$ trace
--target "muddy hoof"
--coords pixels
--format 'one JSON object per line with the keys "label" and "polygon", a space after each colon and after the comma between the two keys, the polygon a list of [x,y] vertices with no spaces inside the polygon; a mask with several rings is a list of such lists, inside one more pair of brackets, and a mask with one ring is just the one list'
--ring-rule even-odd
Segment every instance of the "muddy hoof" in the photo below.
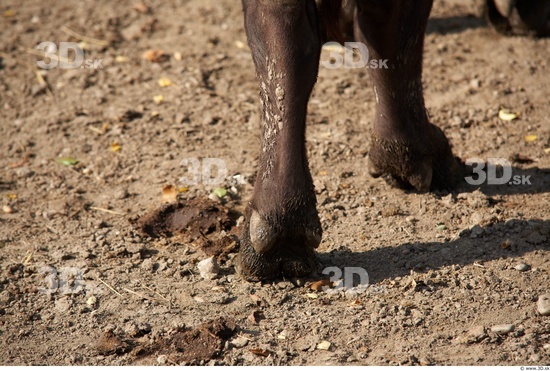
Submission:
{"label": "muddy hoof", "polygon": [[498,32],[508,35],[530,35],[542,37],[550,36],[550,1],[500,0],[486,0],[484,9],[485,17],[489,24]]}
{"label": "muddy hoof", "polygon": [[389,140],[373,135],[368,157],[368,171],[374,177],[382,176],[393,186],[405,189],[413,188],[421,193],[431,190],[452,189],[464,175],[464,167],[460,160],[453,156],[448,140],[440,129],[433,124],[429,124],[424,135],[419,135],[420,140],[412,140],[408,138],[402,141],[394,140]]}
{"label": "muddy hoof", "polygon": [[306,214],[302,212],[287,213],[287,216],[262,216],[250,207],[246,211],[246,223],[241,236],[239,253],[236,263],[237,272],[246,280],[253,281],[272,279],[278,277],[290,277],[303,276],[311,273],[316,268],[316,260],[314,250],[320,243],[322,234],[321,226],[315,209]]}

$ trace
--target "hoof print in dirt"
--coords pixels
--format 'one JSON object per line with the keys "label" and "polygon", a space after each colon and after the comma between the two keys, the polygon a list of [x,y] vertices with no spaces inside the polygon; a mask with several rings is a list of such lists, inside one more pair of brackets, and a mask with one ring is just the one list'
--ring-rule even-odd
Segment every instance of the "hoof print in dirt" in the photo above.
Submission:
{"label": "hoof print in dirt", "polygon": [[229,253],[236,252],[238,245],[235,219],[237,215],[225,206],[210,200],[193,199],[184,201],[165,204],[159,208],[143,215],[137,222],[138,229],[144,234],[153,238],[166,237],[171,238],[176,237],[186,244],[192,242],[209,256],[216,256],[222,262],[226,260]]}

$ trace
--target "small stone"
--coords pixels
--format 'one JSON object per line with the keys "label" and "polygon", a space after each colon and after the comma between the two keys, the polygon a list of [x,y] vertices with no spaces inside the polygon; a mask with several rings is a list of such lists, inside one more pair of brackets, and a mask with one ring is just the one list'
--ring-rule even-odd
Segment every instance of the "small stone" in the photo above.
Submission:
{"label": "small stone", "polygon": [[276,284],[277,287],[282,290],[289,290],[294,288],[295,287],[293,283],[291,282],[285,281],[281,281]]}
{"label": "small stone", "polygon": [[159,355],[157,359],[157,363],[160,365],[165,365],[167,363],[168,359],[169,358],[165,355]]}
{"label": "small stone", "polygon": [[31,94],[32,96],[36,96],[45,92],[46,90],[46,85],[44,84],[34,84],[31,88]]}
{"label": "small stone", "polygon": [[470,237],[475,238],[476,238],[482,235],[484,232],[483,228],[478,225],[476,225],[471,228],[471,230]]}
{"label": "small stone", "polygon": [[485,328],[482,326],[478,326],[471,328],[465,335],[457,338],[456,341],[459,343],[467,343],[465,344],[477,343],[486,338],[488,336],[485,332]]}
{"label": "small stone", "polygon": [[114,195],[113,195],[115,199],[120,200],[127,198],[129,194],[127,188],[125,187],[119,187],[119,188],[115,190]]}
{"label": "small stone", "polygon": [[530,357],[530,361],[534,363],[537,363],[541,361],[541,356],[538,354],[534,354]]}
{"label": "small stone", "polygon": [[291,277],[291,282],[297,287],[303,287],[306,283],[306,282],[303,278],[297,277],[293,277],[292,279]]}
{"label": "small stone", "polygon": [[543,294],[538,298],[537,305],[537,309],[540,314],[544,316],[546,316],[550,315],[550,294]]}
{"label": "small stone", "polygon": [[501,335],[505,335],[513,331],[514,331],[515,327],[513,324],[503,324],[501,325],[496,325],[491,327],[491,331],[497,334]]}
{"label": "small stone", "polygon": [[522,272],[524,272],[530,269],[530,266],[522,262],[513,267],[516,270]]}
{"label": "small stone", "polygon": [[14,212],[13,208],[8,205],[4,205],[3,207],[2,205],[2,210],[4,213],[11,214]]}
{"label": "small stone", "polygon": [[219,268],[219,267],[215,258],[211,257],[212,258],[208,258],[201,261],[197,264],[197,269],[198,269],[201,276],[205,279],[211,280],[214,279],[218,276]]}
{"label": "small stone", "polygon": [[135,338],[144,336],[146,334],[151,332],[151,326],[147,323],[137,323],[132,321],[132,322],[127,323],[124,330],[127,335]]}
{"label": "small stone", "polygon": [[475,89],[479,88],[481,85],[481,83],[479,79],[472,79],[470,82],[470,86]]}
{"label": "small stone", "polygon": [[153,271],[154,269],[154,263],[151,258],[146,258],[148,259],[144,259],[140,267],[146,271]]}
{"label": "small stone", "polygon": [[216,202],[220,202],[221,201],[220,196],[219,198],[216,194],[212,193],[207,197],[211,200]]}
{"label": "small stone", "polygon": [[241,337],[237,337],[237,338],[231,341],[231,345],[236,348],[242,348],[248,345],[248,339]]}
{"label": "small stone", "polygon": [[97,298],[93,295],[89,297],[86,302],[87,304],[87,305],[91,306],[95,306],[97,303]]}

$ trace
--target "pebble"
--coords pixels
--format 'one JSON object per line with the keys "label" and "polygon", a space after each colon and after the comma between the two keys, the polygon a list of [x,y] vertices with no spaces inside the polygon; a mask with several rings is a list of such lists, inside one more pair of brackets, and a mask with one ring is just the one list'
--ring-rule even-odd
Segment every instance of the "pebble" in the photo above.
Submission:
{"label": "pebble", "polygon": [[148,259],[144,259],[140,267],[146,271],[153,271],[154,267],[154,263],[151,258],[146,258]]}
{"label": "pebble", "polygon": [[544,316],[549,316],[550,314],[550,294],[543,294],[538,298],[537,305],[537,309],[540,314]]}
{"label": "pebble", "polygon": [[165,365],[167,363],[168,359],[169,358],[165,355],[160,355],[159,357],[158,355],[157,361],[159,365]]}
{"label": "pebble", "polygon": [[305,279],[298,277],[293,277],[292,279],[291,277],[291,282],[297,287],[303,287],[306,283]]}
{"label": "pebble", "polygon": [[487,337],[487,335],[485,332],[485,328],[482,326],[478,326],[471,328],[465,335],[455,339],[460,343],[477,343]]}
{"label": "pebble", "polygon": [[8,205],[4,205],[3,207],[2,205],[2,211],[5,213],[9,214],[13,213],[13,208]]}
{"label": "pebble", "polygon": [[513,267],[516,270],[522,272],[524,272],[530,269],[530,266],[522,262]]}
{"label": "pebble", "polygon": [[202,278],[210,280],[214,279],[218,276],[219,268],[219,267],[215,258],[214,257],[210,257],[201,261],[197,264],[197,268]]}
{"label": "pebble", "polygon": [[470,87],[476,89],[480,87],[481,85],[481,83],[479,79],[474,79],[470,80]]}
{"label": "pebble", "polygon": [[86,302],[87,304],[87,305],[91,306],[95,306],[97,303],[97,298],[93,295],[89,297]]}
{"label": "pebble", "polygon": [[513,324],[502,324],[500,325],[496,325],[491,327],[491,331],[497,334],[501,335],[505,335],[513,331],[514,331],[515,327]]}
{"label": "pebble", "polygon": [[231,341],[231,345],[235,347],[236,348],[242,348],[248,345],[248,339],[241,337],[237,337],[237,338]]}
{"label": "pebble", "polygon": [[216,194],[212,193],[207,197],[211,200],[217,202],[221,202],[221,200]]}
{"label": "pebble", "polygon": [[125,187],[120,187],[116,189],[113,195],[115,199],[120,200],[127,198],[129,196],[128,189]]}
{"label": "pebble", "polygon": [[476,225],[471,228],[471,232],[470,237],[475,238],[476,238],[482,235],[484,232],[483,228],[478,225]]}

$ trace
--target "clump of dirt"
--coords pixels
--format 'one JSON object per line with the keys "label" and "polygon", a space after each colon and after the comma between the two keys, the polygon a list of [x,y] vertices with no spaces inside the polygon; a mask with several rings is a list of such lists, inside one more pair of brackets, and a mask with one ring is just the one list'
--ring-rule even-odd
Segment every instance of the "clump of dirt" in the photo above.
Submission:
{"label": "clump of dirt", "polygon": [[141,352],[141,356],[146,355],[164,355],[171,361],[180,364],[184,363],[189,364],[200,364],[221,356],[225,341],[229,339],[235,334],[237,327],[234,321],[225,319],[221,317],[212,321],[203,324],[193,329],[186,329],[176,332],[172,335],[163,339],[154,345],[149,349]]}
{"label": "clump of dirt", "polygon": [[123,354],[127,352],[130,348],[129,344],[124,341],[117,336],[112,330],[108,330],[101,335],[97,342],[96,347],[100,355],[119,354]]}
{"label": "clump of dirt", "polygon": [[236,213],[218,202],[201,199],[192,199],[164,204],[159,208],[149,212],[138,219],[137,225],[141,232],[153,238],[166,237],[178,237],[187,242],[192,242],[208,255],[217,257],[222,262],[227,260],[229,254],[238,250],[238,227],[235,219]]}

